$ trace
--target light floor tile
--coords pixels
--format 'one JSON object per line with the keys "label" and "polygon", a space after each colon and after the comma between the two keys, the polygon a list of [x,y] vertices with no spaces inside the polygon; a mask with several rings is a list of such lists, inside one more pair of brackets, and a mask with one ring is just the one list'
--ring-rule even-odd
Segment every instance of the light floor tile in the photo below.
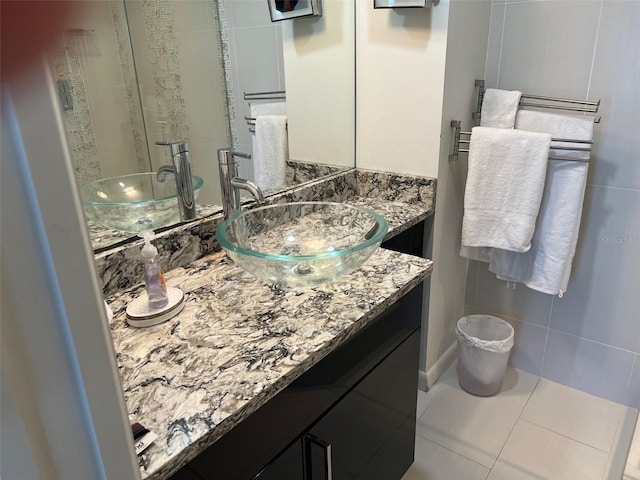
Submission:
{"label": "light floor tile", "polygon": [[490,474],[487,480],[538,480],[542,479],[555,480],[598,480],[602,479],[607,463],[608,458],[607,454],[594,448],[520,419],[519,420]]}
{"label": "light floor tile", "polygon": [[501,392],[494,397],[482,398],[471,395],[461,389],[452,370],[447,371],[439,381],[441,388],[425,412],[418,420],[416,429],[417,434],[487,467],[492,467],[540,377],[509,368]]}
{"label": "light floor tile", "polygon": [[541,379],[535,389],[521,417],[525,420],[608,453],[612,450],[617,427],[625,407],[621,405],[545,379]]}
{"label": "light floor tile", "polygon": [[489,469],[470,460],[426,439],[416,436],[415,458],[414,463],[403,477],[402,480],[485,480],[489,473]]}

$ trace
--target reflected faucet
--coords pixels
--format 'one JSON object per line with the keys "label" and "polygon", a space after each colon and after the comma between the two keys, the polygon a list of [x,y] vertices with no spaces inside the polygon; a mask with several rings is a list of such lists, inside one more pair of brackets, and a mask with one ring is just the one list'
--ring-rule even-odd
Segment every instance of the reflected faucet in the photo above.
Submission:
{"label": "reflected faucet", "polygon": [[193,220],[196,216],[196,212],[193,183],[191,171],[191,164],[188,143],[155,142],[159,146],[169,146],[171,153],[172,165],[164,165],[159,168],[157,172],[157,181],[164,182],[167,174],[171,173],[175,176],[178,205],[181,221]]}
{"label": "reflected faucet", "polygon": [[236,157],[250,159],[251,155],[233,151],[230,148],[218,150],[218,157],[221,188],[224,216],[227,219],[239,213],[241,209],[241,199],[240,190],[245,190],[252,194],[258,204],[264,203],[264,196],[262,191],[254,182],[238,177],[238,169],[239,165],[236,161]]}

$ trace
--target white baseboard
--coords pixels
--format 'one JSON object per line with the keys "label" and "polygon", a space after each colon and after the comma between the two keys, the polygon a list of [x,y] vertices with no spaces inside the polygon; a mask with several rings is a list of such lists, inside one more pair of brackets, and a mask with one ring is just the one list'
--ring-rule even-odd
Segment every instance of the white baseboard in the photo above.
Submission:
{"label": "white baseboard", "polygon": [[428,379],[427,381],[428,376],[427,372],[423,371],[424,370],[419,370],[418,387],[419,390],[426,391],[428,390]]}
{"label": "white baseboard", "polygon": [[[419,388],[424,389],[430,389],[447,369],[452,365],[456,358],[456,353],[457,341],[454,341],[427,372],[420,371],[419,380]],[[422,383],[426,383],[423,388]]]}

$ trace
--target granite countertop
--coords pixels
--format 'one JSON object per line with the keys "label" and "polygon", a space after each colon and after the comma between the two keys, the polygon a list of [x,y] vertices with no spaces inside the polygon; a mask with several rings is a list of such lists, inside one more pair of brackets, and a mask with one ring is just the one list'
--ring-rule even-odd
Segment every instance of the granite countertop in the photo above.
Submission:
{"label": "granite countertop", "polygon": [[432,269],[432,261],[380,248],[360,269],[330,284],[310,289],[285,289],[266,284],[238,267],[221,251],[166,274],[168,286],[180,286],[187,296],[185,309],[174,319],[153,327],[138,329],[127,326],[124,319],[124,309],[128,301],[143,292],[141,287],[130,289],[108,300],[116,316],[112,324],[112,333],[129,414],[159,436],[156,442],[139,456],[142,478],[164,479],[179,469],[367,324],[371,320],[424,279]]}
{"label": "granite countertop", "polygon": [[388,224],[388,232],[384,239],[387,240],[417,224],[432,214],[432,210],[420,204],[414,204],[395,201],[391,202],[383,199],[355,196],[347,199],[345,203],[373,210],[383,216]]}

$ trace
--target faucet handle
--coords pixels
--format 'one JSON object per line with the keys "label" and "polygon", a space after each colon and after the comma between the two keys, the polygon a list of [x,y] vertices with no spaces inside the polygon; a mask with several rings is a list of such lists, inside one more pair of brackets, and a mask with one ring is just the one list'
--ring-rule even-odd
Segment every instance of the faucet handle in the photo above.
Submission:
{"label": "faucet handle", "polygon": [[[237,168],[236,165],[235,157],[238,157],[248,159],[252,158],[251,154],[244,153],[231,150],[231,148],[219,148],[218,151],[218,157],[219,165],[227,165],[231,168]],[[235,170],[232,175],[236,175]]]}
{"label": "faucet handle", "polygon": [[238,157],[247,159],[251,159],[253,155],[249,154],[235,151],[232,151],[229,153],[235,157]]}
{"label": "faucet handle", "polygon": [[187,142],[176,142],[156,141],[155,144],[157,146],[166,146],[170,147],[172,155],[177,155],[183,153],[189,152],[189,146]]}

